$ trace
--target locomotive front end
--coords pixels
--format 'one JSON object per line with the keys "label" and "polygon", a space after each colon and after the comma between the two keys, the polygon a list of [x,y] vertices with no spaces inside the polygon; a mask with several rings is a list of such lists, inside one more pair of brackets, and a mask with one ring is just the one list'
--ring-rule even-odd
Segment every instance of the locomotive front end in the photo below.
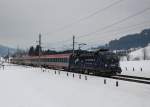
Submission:
{"label": "locomotive front end", "polygon": [[105,62],[104,61],[106,69],[110,70],[112,73],[113,74],[120,74],[122,72],[119,64],[119,58],[116,54],[112,53],[107,53],[104,58],[106,59],[104,60]]}

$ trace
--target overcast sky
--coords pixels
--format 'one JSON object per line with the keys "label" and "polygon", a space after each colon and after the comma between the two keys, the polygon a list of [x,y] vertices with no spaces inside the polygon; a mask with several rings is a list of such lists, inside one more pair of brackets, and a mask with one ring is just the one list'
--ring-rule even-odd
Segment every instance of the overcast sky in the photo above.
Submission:
{"label": "overcast sky", "polygon": [[[139,32],[145,28],[150,28],[150,9],[139,15],[123,22],[110,27],[109,26],[106,30],[102,29],[114,23],[127,17],[135,14],[145,9],[146,8],[150,7],[150,0],[92,0],[0,0],[0,44],[16,48],[18,46],[25,49],[32,45],[36,45],[36,41],[38,38],[38,34],[41,33],[42,35],[42,40],[43,44],[42,44],[45,49],[48,48],[63,49],[71,47],[71,39],[74,34],[78,43],[86,43],[88,47],[93,46],[98,44],[101,45],[106,43],[113,39],[118,39],[118,38],[127,34]],[[88,16],[101,9],[104,10],[100,12],[79,22],[78,20],[83,19]],[[111,7],[107,9],[102,9],[108,6],[117,1],[122,1],[117,3]],[[82,38],[78,38],[78,36],[82,36]],[[90,33],[96,31],[96,33]]]}

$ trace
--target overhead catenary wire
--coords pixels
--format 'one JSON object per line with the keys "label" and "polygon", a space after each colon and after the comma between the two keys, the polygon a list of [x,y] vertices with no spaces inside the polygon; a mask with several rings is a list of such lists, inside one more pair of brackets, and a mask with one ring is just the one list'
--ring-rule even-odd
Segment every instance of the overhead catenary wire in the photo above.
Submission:
{"label": "overhead catenary wire", "polygon": [[78,19],[78,20],[64,26],[55,30],[55,31],[50,32],[50,34],[55,34],[53,33],[59,32],[65,29],[72,27],[74,25],[86,20],[102,12],[107,10],[116,5],[126,0],[118,0],[108,5],[103,8],[99,9],[88,15],[82,18]]}
{"label": "overhead catenary wire", "polygon": [[[78,39],[86,37],[91,36],[96,33],[99,32],[103,32],[103,31],[112,27],[126,21],[135,17],[142,14],[147,11],[150,10],[150,7],[146,8],[134,14],[128,16],[120,20],[108,25],[103,27],[104,28],[100,28],[93,32],[88,33],[88,34],[77,36],[75,37]],[[69,41],[70,42],[72,38],[65,40],[56,42],[56,43],[60,42],[58,43],[62,42],[66,42],[65,43]]]}
{"label": "overhead catenary wire", "polygon": [[[104,38],[108,37],[107,38],[111,37],[107,34],[106,35],[103,33],[110,33],[116,31],[118,31],[114,34],[118,35],[123,33],[119,31],[126,31],[126,32],[134,30],[141,27],[145,27],[146,25],[150,26],[150,24],[148,20],[146,21],[145,21],[132,25],[123,27],[116,29],[111,30],[103,32],[100,32],[105,35],[102,35],[100,39],[97,39],[97,41],[93,40],[92,42],[91,39],[85,40],[88,41],[89,41],[87,46],[88,46],[87,50],[88,49],[90,45],[101,40],[104,40],[102,38],[106,37]],[[58,47],[59,49],[63,48],[65,50],[65,48],[63,46],[65,45]],[[71,45],[70,43],[70,48],[69,48],[69,44],[68,47],[66,49],[70,49],[71,49]]]}
{"label": "overhead catenary wire", "polygon": [[[121,2],[125,1],[123,0],[120,0],[116,1],[107,6],[106,6],[103,8],[99,9],[96,11],[95,11],[92,13],[74,22],[64,26],[65,27],[60,28],[54,31],[57,32],[58,32],[67,28],[69,28],[75,24],[79,23],[92,17],[104,11],[105,11],[118,4]],[[72,37],[71,37],[68,39],[59,41],[51,43],[49,44],[54,44],[58,43],[67,42],[71,41]],[[55,32],[50,32],[53,33]]]}
{"label": "overhead catenary wire", "polygon": [[[123,30],[124,32],[124,30],[127,31],[128,31],[128,28],[130,31],[131,28],[135,28],[133,29],[138,28],[142,26],[150,25],[150,21],[148,20],[146,21],[145,21],[132,25],[119,28],[110,30],[107,31],[107,30],[103,32],[98,33],[98,35],[102,34],[111,33],[115,31],[119,31],[119,32]],[[87,39],[90,40],[92,39]],[[102,35],[101,37],[103,37]]]}
{"label": "overhead catenary wire", "polygon": [[[142,24],[138,26],[136,26],[132,28],[132,27],[131,28],[128,28],[126,27],[127,29],[124,29],[124,31],[128,32],[127,31],[131,31],[141,27],[141,25],[143,26]],[[94,40],[93,42],[90,41],[90,42],[88,42],[89,44],[94,43],[104,39],[102,39],[104,36],[106,40],[106,37],[109,38],[110,36],[108,36],[107,34],[106,35],[102,35],[101,38],[99,40],[97,39],[97,41]],[[117,33],[115,33],[117,35],[121,34],[120,30],[119,33],[117,32]],[[148,26],[150,26],[150,23],[148,23]],[[91,40],[90,38],[89,40]],[[144,27],[145,27],[145,24]],[[107,35],[107,36],[106,36]]]}
{"label": "overhead catenary wire", "polygon": [[[111,30],[103,32],[100,32],[104,34],[105,35],[102,35],[100,39],[96,39],[96,42],[95,40],[91,41],[91,39],[85,40],[88,41],[87,49],[90,48],[88,47],[92,45],[90,44],[95,44],[93,43],[97,42],[101,40],[104,40],[104,36],[106,40],[106,36],[108,38],[110,38],[110,35],[106,34],[103,33],[112,33],[114,31],[118,31],[115,33],[116,35],[120,35],[123,33],[119,31],[126,31],[127,32],[132,31],[138,29],[142,27],[150,26],[150,24],[148,20],[147,21],[143,21],[139,23],[132,25],[123,27],[116,29]],[[112,34],[114,35],[114,33]]]}
{"label": "overhead catenary wire", "polygon": [[89,36],[96,33],[107,29],[119,24],[128,20],[142,14],[147,11],[150,10],[150,7],[149,7],[147,8],[146,8],[134,14],[128,16],[120,20],[113,23],[102,28],[100,28],[95,31],[88,33],[84,35],[81,35],[75,38],[82,38],[88,36]]}

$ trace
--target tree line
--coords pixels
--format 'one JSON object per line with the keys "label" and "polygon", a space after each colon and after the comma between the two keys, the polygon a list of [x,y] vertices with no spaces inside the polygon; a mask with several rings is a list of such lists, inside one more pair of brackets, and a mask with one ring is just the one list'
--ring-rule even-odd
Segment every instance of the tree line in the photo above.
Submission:
{"label": "tree line", "polygon": [[32,46],[29,48],[28,55],[31,56],[38,56],[40,51],[40,54],[44,55],[53,54],[57,53],[57,52],[53,50],[48,50],[50,49],[43,51],[45,50],[41,50],[43,49],[38,45],[35,46],[37,47]]}

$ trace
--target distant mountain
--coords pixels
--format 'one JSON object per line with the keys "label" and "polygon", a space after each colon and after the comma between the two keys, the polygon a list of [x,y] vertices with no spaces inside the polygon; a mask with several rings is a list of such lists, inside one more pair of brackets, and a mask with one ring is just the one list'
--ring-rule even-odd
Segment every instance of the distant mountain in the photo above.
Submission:
{"label": "distant mountain", "polygon": [[108,45],[110,49],[114,50],[118,49],[116,50],[121,49],[127,49],[134,48],[143,47],[147,46],[150,42],[150,29],[146,29],[142,31],[142,32],[135,34],[128,35],[123,37],[118,40],[114,40],[110,41]]}
{"label": "distant mountain", "polygon": [[4,56],[8,55],[8,49],[10,54],[11,54],[15,52],[17,50],[12,48],[11,48],[1,45],[0,46],[0,56]]}

